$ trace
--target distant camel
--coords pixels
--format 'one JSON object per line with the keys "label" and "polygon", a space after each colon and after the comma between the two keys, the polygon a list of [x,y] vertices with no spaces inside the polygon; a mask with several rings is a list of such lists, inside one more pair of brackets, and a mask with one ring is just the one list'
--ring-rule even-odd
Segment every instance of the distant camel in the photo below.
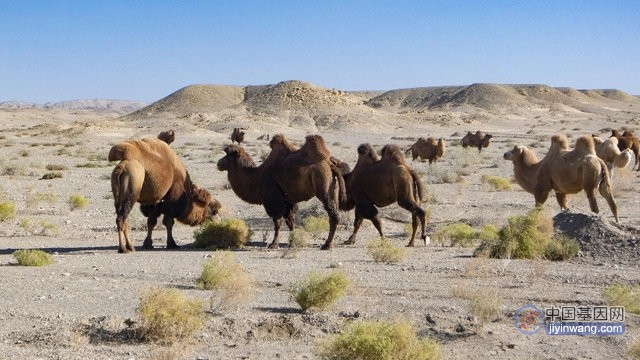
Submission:
{"label": "distant camel", "polygon": [[597,190],[605,198],[617,222],[618,221],[617,206],[612,194],[609,174],[606,164],[595,155],[595,146],[591,136],[583,136],[577,139],[574,150],[568,151],[568,139],[563,135],[554,135],[552,139],[552,145],[546,156],[539,162],[534,152],[522,145],[515,145],[513,149],[504,154],[504,159],[513,161],[515,179],[524,190],[534,195],[536,205],[541,205],[545,203],[551,190],[555,191],[557,201],[563,211],[568,209],[567,194],[573,194],[584,190],[589,200],[591,210],[597,214],[599,211],[595,195]]}
{"label": "distant camel", "polygon": [[378,207],[384,207],[397,202],[399,206],[412,213],[412,233],[411,238],[407,246],[413,247],[419,219],[421,226],[421,238],[426,242],[425,226],[426,218],[425,212],[420,206],[423,193],[422,183],[417,173],[406,164],[402,151],[395,145],[385,145],[382,150],[382,159],[379,159],[372,147],[368,144],[363,144],[358,147],[358,160],[352,172],[344,176],[347,184],[347,201],[341,204],[341,210],[349,210],[355,208],[354,232],[344,244],[355,244],[356,236],[364,218],[371,220],[381,237],[384,237],[380,220],[378,216]]}
{"label": "distant camel", "polygon": [[622,151],[621,152],[618,146],[619,140],[615,137],[611,137],[605,140],[595,135],[591,135],[594,139],[596,155],[604,161],[608,168],[609,172],[612,178],[614,168],[623,168],[627,167],[633,157],[633,153],[631,149],[627,148]]}
{"label": "distant camel", "polygon": [[141,211],[147,218],[147,236],[144,241],[143,248],[152,249],[152,232],[160,215],[164,215],[162,223],[165,225],[167,233],[167,249],[179,248],[172,235],[174,219],[191,226],[198,225],[211,218],[218,212],[220,205],[205,189],[201,189],[192,183],[188,173],[179,158],[168,144],[158,138],[146,138],[139,140],[128,140],[115,145],[110,149],[108,161],[119,161],[112,173],[111,182],[117,216],[116,222],[119,242],[119,252],[124,253],[135,250],[128,234],[128,223],[127,218],[135,202],[141,203]]}
{"label": "distant camel", "polygon": [[175,134],[174,130],[170,130],[168,131],[164,131],[160,133],[157,137],[161,140],[168,144],[171,144],[175,139]]}
{"label": "distant camel", "polygon": [[632,131],[626,129],[621,135],[619,131],[614,129],[612,132],[612,137],[618,138],[618,146],[621,151],[627,149],[631,149],[634,155],[635,162],[633,168],[631,169],[640,170],[640,140],[634,135]]}
{"label": "distant camel", "polygon": [[235,141],[236,142],[239,144],[244,141],[244,137],[245,133],[241,128],[234,128],[232,133],[231,136],[232,145]]}
{"label": "distant camel", "polygon": [[405,151],[407,155],[410,151],[412,154],[412,160],[416,160],[419,156],[423,160],[428,160],[430,164],[435,161],[444,156],[446,146],[445,142],[443,138],[439,138],[437,144],[434,138],[430,137],[426,139],[420,137],[410,148]]}
{"label": "distant camel", "polygon": [[[323,139],[318,135],[308,135],[302,148],[298,149],[287,141],[283,135],[277,134],[270,140],[271,152],[263,164],[258,167],[241,147],[232,145],[225,148],[226,156],[218,161],[218,170],[223,171],[228,170],[228,178],[235,193],[243,200],[253,203],[262,203],[268,215],[274,220],[274,237],[269,247],[277,249],[279,241],[278,236],[281,221],[284,217],[289,229],[293,229],[293,217],[298,202],[309,200],[315,196],[321,201],[329,216],[330,228],[328,237],[321,249],[330,249],[338,221],[338,204],[346,198],[346,191],[343,178],[339,167],[332,163],[329,152]],[[339,191],[336,195],[336,183]]]}
{"label": "distant camel", "polygon": [[489,146],[490,143],[493,136],[489,134],[484,134],[479,130],[474,134],[469,131],[462,139],[462,145],[464,148],[469,147],[477,147],[480,153],[483,147],[485,148]]}

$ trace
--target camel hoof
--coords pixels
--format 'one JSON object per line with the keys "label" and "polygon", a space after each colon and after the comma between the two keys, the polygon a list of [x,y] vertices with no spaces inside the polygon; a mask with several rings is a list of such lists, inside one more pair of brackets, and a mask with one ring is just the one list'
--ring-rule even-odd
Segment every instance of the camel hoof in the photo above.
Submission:
{"label": "camel hoof", "polygon": [[321,246],[321,250],[331,250],[331,245],[324,244]]}
{"label": "camel hoof", "polygon": [[353,245],[355,244],[355,240],[348,240],[344,242],[343,241],[343,245]]}
{"label": "camel hoof", "polygon": [[405,246],[407,247],[414,247],[414,244],[412,243],[410,243]]}
{"label": "camel hoof", "polygon": [[425,246],[429,245],[431,243],[430,238],[429,236],[426,236],[423,238]]}
{"label": "camel hoof", "polygon": [[180,249],[182,247],[178,245],[174,243],[175,244],[167,244],[167,249],[172,249],[172,250],[176,249]]}

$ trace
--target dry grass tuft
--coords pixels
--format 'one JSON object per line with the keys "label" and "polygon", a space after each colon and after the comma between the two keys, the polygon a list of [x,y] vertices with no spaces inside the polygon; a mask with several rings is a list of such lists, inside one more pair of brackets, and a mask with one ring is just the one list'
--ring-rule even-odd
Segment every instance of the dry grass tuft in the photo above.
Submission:
{"label": "dry grass tuft", "polygon": [[245,270],[243,265],[235,260],[232,253],[228,251],[219,251],[213,254],[213,258],[204,263],[201,275],[196,281],[198,287],[208,290],[212,290],[214,294],[211,299],[211,308],[224,309],[247,302],[252,298],[255,287],[255,282],[253,276]]}
{"label": "dry grass tuft", "polygon": [[603,294],[608,304],[612,306],[623,306],[627,312],[630,312],[634,314],[640,315],[640,285],[612,285],[603,290]]}
{"label": "dry grass tuft", "polygon": [[20,249],[22,250],[17,250],[11,255],[17,260],[19,265],[26,266],[44,266],[52,264],[54,261],[53,257],[48,253],[44,251],[40,250],[30,249]]}
{"label": "dry grass tuft", "polygon": [[372,256],[374,262],[379,263],[395,263],[399,262],[405,258],[406,254],[406,249],[395,245],[387,239],[383,238],[381,238],[370,241],[367,247],[368,254]]}
{"label": "dry grass tuft", "polygon": [[195,246],[199,248],[204,248],[225,249],[242,247],[246,244],[250,236],[250,232],[248,227],[244,221],[240,219],[226,219],[219,222],[213,221],[209,221],[205,223],[198,229],[194,232],[195,240]]}

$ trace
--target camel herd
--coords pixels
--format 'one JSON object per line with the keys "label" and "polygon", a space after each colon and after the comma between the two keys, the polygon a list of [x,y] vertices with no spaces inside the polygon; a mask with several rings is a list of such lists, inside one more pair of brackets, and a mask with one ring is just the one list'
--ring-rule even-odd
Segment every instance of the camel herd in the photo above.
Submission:
{"label": "camel herd", "polygon": [[[262,205],[274,224],[274,237],[268,248],[277,248],[280,228],[283,218],[289,230],[293,229],[297,204],[315,197],[321,202],[329,218],[329,233],[321,249],[331,249],[339,219],[339,210],[348,211],[353,209],[355,214],[354,229],[346,244],[354,244],[358,230],[364,219],[370,220],[383,238],[383,233],[378,209],[395,203],[412,214],[412,233],[408,246],[413,246],[419,223],[421,228],[420,237],[427,243],[425,229],[426,215],[421,206],[423,199],[423,186],[420,177],[405,160],[404,154],[411,151],[414,161],[419,157],[432,163],[443,156],[445,151],[445,139],[421,138],[404,152],[397,145],[389,144],[382,148],[379,157],[369,144],[362,144],[357,148],[358,158],[354,168],[332,156],[323,138],[319,135],[308,135],[300,149],[293,145],[281,134],[276,134],[269,141],[271,152],[259,166],[239,144],[228,145],[223,149],[225,154],[217,163],[218,171],[226,171],[231,190],[246,203]],[[135,251],[128,233],[127,217],[135,203],[140,203],[142,213],[147,219],[147,235],[143,244],[144,249],[153,248],[151,234],[161,214],[167,231],[167,248],[179,248],[172,236],[174,219],[191,226],[202,224],[217,213],[221,205],[209,192],[193,184],[185,167],[170,145],[175,137],[174,131],[164,131],[157,136],[136,140],[127,140],[113,146],[108,155],[108,161],[119,161],[112,173],[111,182],[117,216],[116,221],[120,253]],[[515,180],[524,190],[534,195],[536,206],[544,203],[552,189],[562,210],[568,209],[567,195],[585,190],[592,211],[598,213],[596,191],[605,198],[617,222],[617,206],[611,191],[611,173],[615,167],[626,167],[634,156],[637,164],[640,141],[627,131],[621,134],[614,129],[611,138],[604,140],[596,136],[582,136],[577,139],[574,148],[570,151],[567,137],[563,134],[552,136],[550,149],[541,161],[532,150],[520,144],[504,154],[504,159],[512,161]],[[462,139],[462,145],[476,147],[480,151],[490,143],[491,135],[478,131],[474,134],[470,132]]]}

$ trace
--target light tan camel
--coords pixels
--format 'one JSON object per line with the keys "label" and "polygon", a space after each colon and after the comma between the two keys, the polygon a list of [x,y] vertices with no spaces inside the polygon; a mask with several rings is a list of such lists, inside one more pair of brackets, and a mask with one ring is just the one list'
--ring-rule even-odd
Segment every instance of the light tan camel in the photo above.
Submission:
{"label": "light tan camel", "polygon": [[142,212],[147,218],[147,235],[142,248],[148,249],[152,248],[152,232],[160,215],[164,215],[163,222],[167,231],[167,248],[179,248],[172,235],[174,219],[191,226],[198,225],[213,217],[220,208],[220,203],[214,199],[208,191],[199,188],[191,182],[189,175],[182,163],[171,147],[162,140],[150,137],[139,140],[128,140],[115,145],[110,149],[108,161],[120,161],[112,171],[111,182],[117,216],[116,221],[120,254],[135,250],[132,242],[129,237],[127,217],[135,203],[140,203]]}
{"label": "light tan camel", "polygon": [[443,138],[439,138],[438,142],[432,137],[425,139],[421,137],[409,148],[405,152],[407,155],[410,151],[412,155],[412,160],[416,160],[419,156],[423,160],[428,160],[430,164],[444,156],[446,146],[445,142]]}
{"label": "light tan camel", "polygon": [[504,158],[513,162],[516,181],[528,192],[533,194],[537,206],[545,203],[551,190],[555,191],[557,201],[563,211],[568,209],[567,194],[573,194],[584,190],[589,200],[591,210],[597,214],[599,211],[596,199],[597,190],[606,200],[617,222],[618,221],[617,206],[612,194],[609,174],[606,164],[595,155],[595,146],[591,136],[583,136],[577,139],[574,150],[568,150],[568,141],[565,135],[554,135],[550,149],[543,160],[538,161],[536,155],[529,149],[524,146],[516,145],[512,150],[505,153]]}

